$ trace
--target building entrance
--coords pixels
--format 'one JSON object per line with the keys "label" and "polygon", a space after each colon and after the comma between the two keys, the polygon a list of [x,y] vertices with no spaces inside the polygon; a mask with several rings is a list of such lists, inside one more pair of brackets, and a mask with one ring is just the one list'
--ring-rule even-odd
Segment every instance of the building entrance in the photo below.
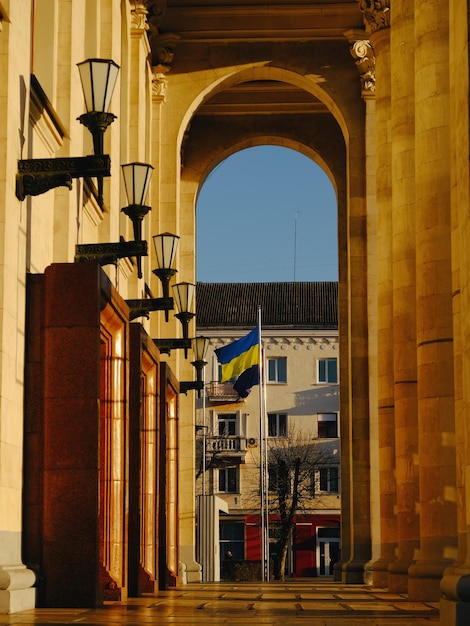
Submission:
{"label": "building entrance", "polygon": [[317,576],[326,577],[333,576],[333,572],[334,564],[339,561],[340,547],[339,528],[331,527],[317,528]]}

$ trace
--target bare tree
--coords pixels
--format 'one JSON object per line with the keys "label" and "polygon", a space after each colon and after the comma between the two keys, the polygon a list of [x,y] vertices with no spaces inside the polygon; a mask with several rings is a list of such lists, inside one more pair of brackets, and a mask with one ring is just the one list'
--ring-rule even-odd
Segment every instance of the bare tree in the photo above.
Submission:
{"label": "bare tree", "polygon": [[284,580],[287,554],[292,538],[296,513],[313,509],[313,498],[316,497],[316,507],[321,506],[321,497],[315,493],[315,472],[317,468],[331,466],[334,460],[333,450],[338,444],[319,440],[312,441],[311,437],[301,432],[290,432],[288,437],[276,439],[268,439],[267,447],[268,465],[269,502],[269,516],[279,518],[275,524],[277,532],[276,543],[276,556],[274,562],[274,575],[276,579]]}

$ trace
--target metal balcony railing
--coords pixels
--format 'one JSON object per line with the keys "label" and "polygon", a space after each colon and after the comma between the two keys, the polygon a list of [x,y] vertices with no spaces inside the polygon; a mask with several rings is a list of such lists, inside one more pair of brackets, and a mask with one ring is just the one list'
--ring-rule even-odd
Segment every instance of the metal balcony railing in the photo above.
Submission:
{"label": "metal balcony railing", "polygon": [[233,388],[233,383],[227,382],[222,383],[213,381],[206,384],[206,389],[207,395],[210,401],[235,401],[239,400],[238,394]]}

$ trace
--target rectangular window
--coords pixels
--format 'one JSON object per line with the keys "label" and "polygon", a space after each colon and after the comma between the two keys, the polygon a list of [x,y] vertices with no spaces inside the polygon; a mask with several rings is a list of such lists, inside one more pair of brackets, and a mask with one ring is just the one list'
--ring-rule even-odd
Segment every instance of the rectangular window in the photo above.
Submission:
{"label": "rectangular window", "polygon": [[314,473],[313,493],[339,493],[339,469],[336,465],[331,467],[325,467],[316,469]]}
{"label": "rectangular window", "polygon": [[243,523],[233,522],[227,522],[221,521],[219,525],[220,541],[220,554],[222,560],[243,560],[245,557],[245,528]]}
{"label": "rectangular window", "polygon": [[317,376],[318,383],[338,383],[337,364],[337,358],[327,358],[325,359],[319,359],[318,362],[318,378]]}
{"label": "rectangular window", "polygon": [[268,437],[278,438],[287,436],[287,414],[268,414]]}
{"label": "rectangular window", "polygon": [[337,419],[337,413],[325,413],[323,414],[318,414],[317,418],[318,432],[318,438],[338,438]]}
{"label": "rectangular window", "polygon": [[287,383],[287,357],[274,357],[267,359],[268,373],[268,382],[283,383]]}
{"label": "rectangular window", "polygon": [[219,413],[218,416],[218,436],[222,437],[225,436],[237,436],[237,413]]}
{"label": "rectangular window", "polygon": [[219,469],[219,492],[224,493],[239,493],[239,488],[238,484],[239,482],[239,467],[229,467],[227,468]]}

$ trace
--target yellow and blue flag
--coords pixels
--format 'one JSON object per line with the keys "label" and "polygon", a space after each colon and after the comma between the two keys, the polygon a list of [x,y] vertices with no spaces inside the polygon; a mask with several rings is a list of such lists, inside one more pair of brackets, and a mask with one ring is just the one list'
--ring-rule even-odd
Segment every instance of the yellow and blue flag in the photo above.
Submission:
{"label": "yellow and blue flag", "polygon": [[257,327],[247,335],[227,345],[217,349],[215,351],[222,370],[221,383],[238,376],[238,380],[234,383],[234,388],[241,397],[246,397],[253,385],[259,384],[260,343],[259,328]]}

